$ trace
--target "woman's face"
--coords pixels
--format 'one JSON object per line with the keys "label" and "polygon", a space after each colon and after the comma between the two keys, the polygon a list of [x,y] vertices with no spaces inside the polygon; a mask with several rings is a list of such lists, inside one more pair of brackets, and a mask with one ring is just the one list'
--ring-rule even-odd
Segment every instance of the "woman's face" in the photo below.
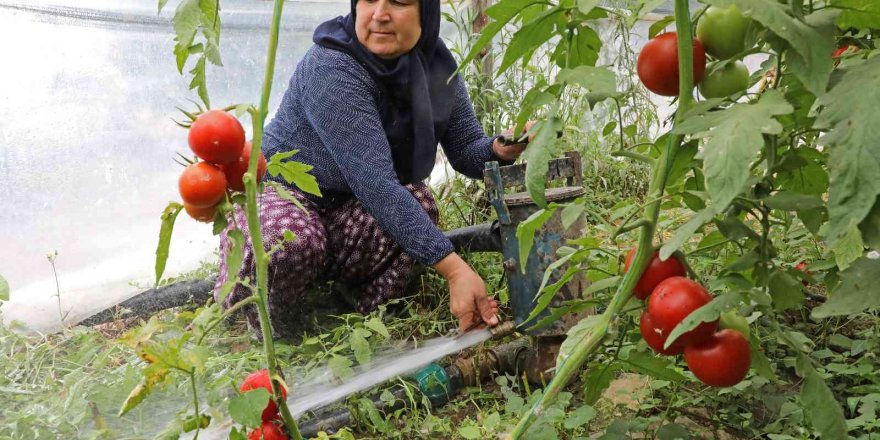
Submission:
{"label": "woman's face", "polygon": [[356,7],[356,16],[355,29],[359,42],[371,52],[382,58],[394,58],[410,51],[417,43],[421,35],[419,0],[358,0]]}

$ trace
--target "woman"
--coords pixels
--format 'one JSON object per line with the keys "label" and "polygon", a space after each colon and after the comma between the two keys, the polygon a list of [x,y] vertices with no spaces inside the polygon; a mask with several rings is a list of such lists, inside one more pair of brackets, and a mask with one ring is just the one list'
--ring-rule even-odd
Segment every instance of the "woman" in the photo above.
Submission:
{"label": "woman", "polygon": [[[401,295],[418,262],[436,269],[449,283],[451,312],[458,318],[461,330],[497,324],[498,302],[488,297],[483,279],[454,251],[451,243],[437,227],[438,213],[433,196],[423,180],[429,176],[434,164],[438,141],[456,170],[474,179],[481,178],[485,162],[495,160],[507,163],[516,159],[526,145],[505,146],[496,138],[486,137],[476,119],[461,77],[448,81],[457,66],[451,54],[439,38],[440,9],[439,0],[351,0],[351,14],[322,23],[313,34],[314,46],[305,54],[292,77],[277,114],[266,127],[262,149],[267,158],[282,151],[300,150],[294,159],[311,165],[323,198],[289,188],[306,209],[301,210],[267,186],[262,195],[260,216],[266,248],[281,240],[285,229],[293,231],[297,238],[272,254],[269,269],[269,310],[276,336],[297,336],[293,323],[302,311],[298,307],[309,285],[317,279],[333,279],[361,289],[357,310],[366,314],[387,300]],[[253,256],[247,239],[241,277],[254,276]],[[251,294],[239,284],[225,301],[227,307]],[[221,236],[221,255],[227,255],[230,245],[226,231]],[[215,292],[226,282],[223,257]],[[254,308],[246,312],[251,326],[260,328]],[[236,224],[246,224],[243,212],[236,211]]]}

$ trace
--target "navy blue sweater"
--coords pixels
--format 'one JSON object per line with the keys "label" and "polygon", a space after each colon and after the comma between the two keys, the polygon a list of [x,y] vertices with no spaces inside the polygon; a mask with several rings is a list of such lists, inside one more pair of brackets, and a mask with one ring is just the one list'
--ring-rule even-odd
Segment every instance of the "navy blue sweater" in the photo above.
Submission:
{"label": "navy blue sweater", "polygon": [[[295,70],[277,113],[265,130],[262,149],[266,156],[295,149],[301,150],[291,159],[314,166],[312,171],[323,193],[342,195],[352,194],[378,222],[382,229],[408,254],[423,264],[432,265],[453,251],[452,244],[434,224],[412,194],[400,184],[394,170],[390,147],[383,128],[378,107],[380,88],[361,65],[347,54],[315,45],[304,56]],[[485,162],[498,159],[491,150],[493,138],[486,136],[476,118],[463,80],[457,76],[454,80],[454,105],[446,131],[440,143],[453,168],[464,175],[476,179],[481,178]],[[309,197],[320,206],[326,201]]]}

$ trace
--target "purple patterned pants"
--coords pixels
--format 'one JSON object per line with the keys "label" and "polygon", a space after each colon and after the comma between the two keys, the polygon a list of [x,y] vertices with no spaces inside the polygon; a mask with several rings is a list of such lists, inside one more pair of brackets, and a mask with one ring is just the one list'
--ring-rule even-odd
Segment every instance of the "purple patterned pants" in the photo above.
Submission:
{"label": "purple patterned pants", "polygon": [[[362,313],[368,313],[390,299],[401,296],[415,269],[415,261],[398,247],[356,199],[347,200],[332,208],[319,208],[297,191],[291,191],[307,210],[302,211],[291,202],[280,197],[271,186],[266,186],[262,194],[259,212],[265,249],[269,249],[281,240],[285,231],[290,229],[296,236],[296,240],[286,243],[271,256],[268,271],[269,286],[268,309],[276,337],[296,337],[301,330],[294,325],[303,311],[301,301],[315,280],[333,280],[344,284],[360,292],[357,299],[357,310]],[[220,234],[220,271],[214,290],[216,299],[221,286],[226,282],[226,257],[232,247],[227,233],[238,224],[245,237],[244,257],[239,279],[248,277],[255,286],[255,268],[252,247],[245,214],[237,204],[229,227]],[[431,191],[423,182],[405,186],[421,204],[436,225],[440,215]],[[238,283],[223,303],[225,309],[251,295],[251,289]],[[252,328],[260,330],[257,310],[252,304],[243,309]]]}

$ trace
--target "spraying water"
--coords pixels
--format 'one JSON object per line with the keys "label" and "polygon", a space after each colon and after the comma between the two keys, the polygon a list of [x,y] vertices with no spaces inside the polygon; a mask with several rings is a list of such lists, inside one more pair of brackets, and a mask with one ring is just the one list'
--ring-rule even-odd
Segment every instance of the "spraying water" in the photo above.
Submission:
{"label": "spraying water", "polygon": [[[299,419],[307,412],[319,409],[338,401],[354,393],[366,390],[392,379],[414,372],[436,360],[488,340],[493,336],[488,329],[469,332],[457,337],[446,336],[432,339],[424,342],[418,347],[403,353],[397,351],[384,354],[369,364],[358,367],[353,376],[342,382],[335,381],[329,368],[320,369],[322,373],[302,383],[293,383],[288,404],[294,418]],[[199,433],[199,439],[208,440],[221,440],[227,438],[230,429],[234,424],[230,421],[218,423],[212,423],[212,427]],[[192,436],[185,436],[181,438],[192,438]]]}

